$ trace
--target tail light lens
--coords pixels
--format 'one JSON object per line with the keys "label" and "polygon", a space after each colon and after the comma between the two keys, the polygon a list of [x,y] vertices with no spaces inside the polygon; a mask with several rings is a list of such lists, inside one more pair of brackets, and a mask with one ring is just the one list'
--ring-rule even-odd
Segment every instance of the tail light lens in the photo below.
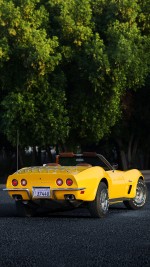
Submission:
{"label": "tail light lens", "polygon": [[26,179],[22,179],[21,181],[21,185],[24,186],[28,185],[27,184],[27,180]]}
{"label": "tail light lens", "polygon": [[69,186],[71,186],[73,183],[72,179],[68,178],[66,181],[66,184]]}
{"label": "tail light lens", "polygon": [[15,178],[14,180],[13,178],[12,183],[13,186],[17,186],[18,184],[18,182]]}
{"label": "tail light lens", "polygon": [[56,181],[56,183],[59,187],[60,186],[63,184],[63,180],[60,178],[59,177]]}

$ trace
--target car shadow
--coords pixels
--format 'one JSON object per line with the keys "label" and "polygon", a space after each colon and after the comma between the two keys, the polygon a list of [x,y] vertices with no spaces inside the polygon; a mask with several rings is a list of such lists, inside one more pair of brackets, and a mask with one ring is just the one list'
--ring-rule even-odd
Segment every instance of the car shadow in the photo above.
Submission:
{"label": "car shadow", "polygon": [[[54,218],[83,218],[85,219],[92,218],[87,208],[83,207],[82,208],[78,208],[70,210],[59,211],[49,212],[50,211],[42,212],[38,213],[35,217],[44,218],[42,217],[51,218],[49,217]],[[0,217],[19,217],[17,214],[15,203],[15,201],[11,199],[11,197],[5,192],[0,189]],[[110,205],[109,210],[107,217],[111,217],[117,213],[123,213],[128,211],[126,207],[125,207],[123,203],[118,203],[116,204]]]}
{"label": "car shadow", "polygon": [[10,204],[11,203],[2,203],[1,201],[0,206],[0,217],[12,217],[17,216],[16,208],[15,207],[14,203]]}
{"label": "car shadow", "polygon": [[[83,219],[93,219],[91,216],[89,211],[87,210],[89,209],[74,209],[76,210],[68,211],[49,212],[42,212],[38,213],[34,216],[27,219],[38,218],[56,218],[60,219],[61,218],[65,219],[69,218],[76,219],[82,218]],[[0,217],[19,217],[16,210],[15,204],[13,203],[11,204],[7,203],[3,205],[0,205]],[[116,208],[118,207],[110,207],[109,210],[108,215],[105,217],[107,218],[111,217],[117,213],[123,213],[127,211],[127,209],[122,207]]]}

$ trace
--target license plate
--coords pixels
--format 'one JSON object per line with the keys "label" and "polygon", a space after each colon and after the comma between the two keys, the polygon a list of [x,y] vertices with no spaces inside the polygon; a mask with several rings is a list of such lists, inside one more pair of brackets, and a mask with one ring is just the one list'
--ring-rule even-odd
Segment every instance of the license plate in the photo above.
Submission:
{"label": "license plate", "polygon": [[33,187],[33,198],[49,198],[50,196],[50,187]]}

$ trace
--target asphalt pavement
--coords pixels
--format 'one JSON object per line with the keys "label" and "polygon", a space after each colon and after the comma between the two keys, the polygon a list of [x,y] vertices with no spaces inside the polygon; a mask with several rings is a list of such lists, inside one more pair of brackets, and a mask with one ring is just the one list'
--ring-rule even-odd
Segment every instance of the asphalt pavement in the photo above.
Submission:
{"label": "asphalt pavement", "polygon": [[83,267],[150,267],[150,183],[147,184],[149,195],[147,203],[143,209],[135,211],[127,210],[123,204],[119,204],[111,206],[107,217],[103,219],[92,219],[87,209],[77,209],[73,211],[52,213],[45,216],[41,216],[30,218],[23,218],[17,217],[14,201],[8,196],[7,192],[0,190],[0,266],[7,267]]}

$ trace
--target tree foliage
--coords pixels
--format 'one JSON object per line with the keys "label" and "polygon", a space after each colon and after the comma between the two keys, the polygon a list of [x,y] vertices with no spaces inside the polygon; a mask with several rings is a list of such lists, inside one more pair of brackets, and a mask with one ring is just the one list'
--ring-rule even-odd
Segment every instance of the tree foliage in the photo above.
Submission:
{"label": "tree foliage", "polygon": [[49,37],[45,29],[48,22],[48,14],[46,10],[39,0],[30,1],[26,0],[20,1],[1,1],[0,6],[1,13],[0,20],[1,54],[1,90],[2,94],[1,107],[1,125],[2,131],[6,134],[8,139],[15,144],[17,129],[20,133],[20,144],[25,145],[46,144],[52,141],[56,142],[64,139],[68,132],[68,125],[67,112],[65,106],[65,78],[58,66],[61,61],[61,55],[57,48],[59,44],[57,36]]}
{"label": "tree foliage", "polygon": [[6,1],[0,0],[0,52],[1,110],[1,130],[11,142],[15,144],[16,132],[17,128],[20,133],[20,140],[22,145],[47,144],[66,140],[72,143],[79,142],[83,143],[90,142],[99,142],[104,136],[108,134],[121,116],[121,99],[125,92],[136,89],[143,86],[149,71],[149,47],[150,43],[149,32],[149,1],[127,0],[47,0],[12,0]]}

